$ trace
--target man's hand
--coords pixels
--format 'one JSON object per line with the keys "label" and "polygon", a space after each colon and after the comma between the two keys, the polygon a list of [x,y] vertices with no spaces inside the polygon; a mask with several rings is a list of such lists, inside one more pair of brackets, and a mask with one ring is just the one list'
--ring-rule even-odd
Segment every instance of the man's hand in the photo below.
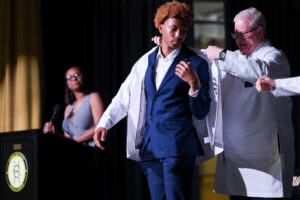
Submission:
{"label": "man's hand", "polygon": [[152,41],[153,42],[158,45],[162,44],[161,43],[161,37],[160,36],[156,36],[151,39]]}
{"label": "man's hand", "polygon": [[106,140],[107,130],[105,128],[101,127],[97,128],[99,129],[96,129],[93,137],[95,145],[101,149],[104,150],[105,148],[103,144],[100,143],[103,142]]}
{"label": "man's hand", "polygon": [[260,77],[256,82],[256,88],[258,92],[260,92],[264,90],[275,90],[276,88],[276,82],[272,79],[268,77],[264,76]]}
{"label": "man's hand", "polygon": [[190,85],[191,91],[193,93],[201,87],[200,81],[198,77],[197,73],[195,69],[189,62],[182,61],[176,65],[175,74],[179,77],[184,81]]}
{"label": "man's hand", "polygon": [[217,60],[219,59],[219,55],[222,50],[223,52],[223,49],[216,46],[208,46],[208,48],[206,50],[207,55],[208,59],[213,60]]}

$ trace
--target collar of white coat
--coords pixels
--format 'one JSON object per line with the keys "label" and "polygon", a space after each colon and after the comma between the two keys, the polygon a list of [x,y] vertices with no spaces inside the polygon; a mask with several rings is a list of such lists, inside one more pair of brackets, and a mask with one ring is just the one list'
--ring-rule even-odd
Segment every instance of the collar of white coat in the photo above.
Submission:
{"label": "collar of white coat", "polygon": [[[266,39],[260,43],[256,48],[249,56],[250,56],[254,54],[262,48],[268,46],[272,45],[271,44],[271,42],[267,39]],[[239,53],[241,53],[240,50]]]}

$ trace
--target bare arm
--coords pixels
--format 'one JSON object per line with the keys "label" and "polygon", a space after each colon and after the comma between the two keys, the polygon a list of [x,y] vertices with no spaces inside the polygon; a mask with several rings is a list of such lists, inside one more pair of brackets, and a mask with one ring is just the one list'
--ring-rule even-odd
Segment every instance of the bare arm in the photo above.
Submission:
{"label": "bare arm", "polygon": [[103,102],[99,94],[100,93],[95,92],[93,94],[92,92],[90,99],[90,103],[92,114],[93,120],[95,125],[89,129],[81,135],[75,138],[76,141],[81,142],[89,140],[93,138],[95,127],[96,125],[99,121],[104,111],[104,107]]}

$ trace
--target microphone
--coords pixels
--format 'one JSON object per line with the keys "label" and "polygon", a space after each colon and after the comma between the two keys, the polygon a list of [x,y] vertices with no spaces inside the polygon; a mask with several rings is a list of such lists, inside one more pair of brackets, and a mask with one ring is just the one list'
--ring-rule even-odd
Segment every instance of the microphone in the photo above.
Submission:
{"label": "microphone", "polygon": [[[55,123],[54,122],[57,118],[61,108],[60,104],[56,104],[53,108],[53,113],[50,120],[51,123]],[[46,131],[43,130],[44,135],[45,134],[48,134],[49,133],[48,130]],[[44,130],[45,128],[46,123],[44,126]]]}
{"label": "microphone", "polygon": [[53,112],[52,116],[50,120],[50,122],[54,123],[54,122],[56,119],[61,109],[61,108],[60,104],[56,104],[53,108]]}

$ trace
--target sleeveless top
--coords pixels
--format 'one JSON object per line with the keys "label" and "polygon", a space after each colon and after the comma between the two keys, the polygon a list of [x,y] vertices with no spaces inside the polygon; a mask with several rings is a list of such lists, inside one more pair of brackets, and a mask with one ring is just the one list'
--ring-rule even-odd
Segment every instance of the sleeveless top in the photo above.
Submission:
{"label": "sleeveless top", "polygon": [[[76,101],[72,104],[68,110],[65,118],[64,119],[62,125],[64,133],[65,132],[72,136],[72,138],[75,138],[81,135],[86,131],[92,127],[94,126],[94,125],[91,108],[89,103],[90,95],[92,94],[87,94],[84,98],[81,104],[73,116],[72,122],[71,123],[69,119],[75,105]],[[89,146],[94,146],[94,143],[92,139],[89,141],[82,142],[85,144]]]}

